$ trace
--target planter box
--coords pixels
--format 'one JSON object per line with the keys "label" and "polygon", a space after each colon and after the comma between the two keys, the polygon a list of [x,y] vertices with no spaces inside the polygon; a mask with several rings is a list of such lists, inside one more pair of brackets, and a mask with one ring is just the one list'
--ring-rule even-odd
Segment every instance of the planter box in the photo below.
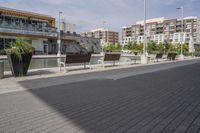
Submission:
{"label": "planter box", "polygon": [[26,76],[27,74],[30,63],[31,62],[32,54],[23,54],[21,55],[22,59],[20,61],[19,58],[14,54],[7,54],[8,60],[8,61],[10,65],[11,70],[14,77]]}
{"label": "planter box", "polygon": [[4,78],[4,62],[2,61],[0,61],[0,79]]}

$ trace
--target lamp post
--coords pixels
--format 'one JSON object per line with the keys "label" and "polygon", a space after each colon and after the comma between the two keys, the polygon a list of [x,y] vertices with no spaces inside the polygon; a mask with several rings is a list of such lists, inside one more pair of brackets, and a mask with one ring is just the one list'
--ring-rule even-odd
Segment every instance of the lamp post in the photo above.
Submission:
{"label": "lamp post", "polygon": [[[104,55],[104,48],[105,42],[103,40],[105,39],[100,39],[103,41],[99,43],[101,43],[101,55]],[[105,30],[106,26],[106,21],[104,19],[103,24],[103,30]]]}
{"label": "lamp post", "polygon": [[147,12],[146,11],[146,7],[147,3],[146,0],[144,0],[144,40],[143,51],[143,55],[141,57],[141,63],[143,64],[147,64],[148,63],[147,50],[147,40],[146,27],[146,16]]}
{"label": "lamp post", "polygon": [[62,12],[59,12],[59,16],[58,27],[58,41],[57,39],[58,46],[58,50],[57,57],[61,57],[61,35],[60,31],[61,29],[60,24],[61,20],[60,22]]}
{"label": "lamp post", "polygon": [[175,9],[180,10],[181,10],[181,39],[182,37],[181,44],[181,52],[180,59],[183,60],[184,59],[183,50],[183,44],[184,30],[184,10],[183,6],[182,6]]}

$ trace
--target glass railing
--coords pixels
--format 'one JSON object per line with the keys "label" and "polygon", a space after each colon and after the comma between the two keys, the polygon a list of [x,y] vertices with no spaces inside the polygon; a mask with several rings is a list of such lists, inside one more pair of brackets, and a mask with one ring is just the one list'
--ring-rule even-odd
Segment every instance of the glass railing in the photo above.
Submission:
{"label": "glass railing", "polygon": [[61,37],[80,37],[80,34],[74,33],[61,33]]}
{"label": "glass railing", "polygon": [[47,32],[33,31],[29,30],[17,29],[4,28],[0,27],[0,31],[3,32],[13,33],[17,34],[15,33],[20,34],[24,34],[33,35],[48,36],[53,37],[57,37],[57,33],[51,32]]}
{"label": "glass railing", "polygon": [[56,36],[55,37],[57,36],[57,32],[56,32],[55,28],[49,27],[41,28],[37,28],[29,24],[30,25],[24,26],[26,25],[21,25],[21,26],[13,24],[14,23],[10,24],[7,23],[3,22],[5,23],[0,23],[0,29],[1,29],[0,31],[3,32],[8,32],[22,34],[38,35],[45,36],[54,36],[52,37]]}
{"label": "glass railing", "polygon": [[[58,33],[55,28],[50,27],[40,28],[36,27],[38,26],[34,26],[30,24],[26,25],[16,25],[12,23],[13,24],[9,24],[5,22],[1,23],[0,24],[0,32],[14,33],[17,34],[26,34],[31,35],[44,36],[57,37],[58,35]],[[61,32],[61,37],[80,37],[80,34],[68,32],[67,33]]]}

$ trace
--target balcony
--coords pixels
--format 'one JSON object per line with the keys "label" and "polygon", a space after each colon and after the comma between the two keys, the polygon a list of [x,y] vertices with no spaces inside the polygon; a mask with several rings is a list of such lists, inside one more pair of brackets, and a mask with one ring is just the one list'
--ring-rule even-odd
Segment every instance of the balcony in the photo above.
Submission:
{"label": "balcony", "polygon": [[69,32],[65,32],[61,31],[61,39],[68,40],[79,40],[81,36],[82,35],[78,34],[75,32],[72,33],[68,31]]}
{"label": "balcony", "polygon": [[42,36],[49,37],[57,37],[57,33],[55,29],[56,28],[48,27],[42,28],[39,26],[35,26],[30,24],[24,25],[17,25],[14,23],[9,24],[4,21],[0,23],[0,32],[5,33],[21,34],[28,35]]}

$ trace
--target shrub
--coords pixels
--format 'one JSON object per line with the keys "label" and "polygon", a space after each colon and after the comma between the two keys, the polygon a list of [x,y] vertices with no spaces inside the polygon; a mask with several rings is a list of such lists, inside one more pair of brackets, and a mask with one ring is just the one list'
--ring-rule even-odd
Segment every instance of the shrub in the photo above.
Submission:
{"label": "shrub", "polygon": [[19,59],[21,59],[21,55],[23,54],[27,54],[32,53],[34,52],[34,48],[30,45],[32,44],[30,44],[26,41],[24,39],[18,38],[15,42],[11,44],[11,47],[5,50],[7,54],[12,54],[16,55]]}

